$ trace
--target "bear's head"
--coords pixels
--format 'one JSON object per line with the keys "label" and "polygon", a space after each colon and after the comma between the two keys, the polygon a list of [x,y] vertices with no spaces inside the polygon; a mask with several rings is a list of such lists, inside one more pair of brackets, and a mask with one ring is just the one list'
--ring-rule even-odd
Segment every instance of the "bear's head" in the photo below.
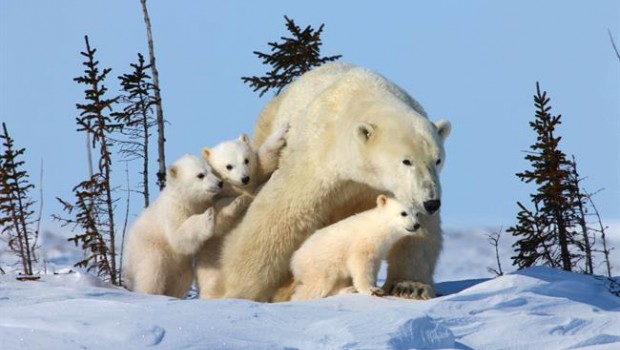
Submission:
{"label": "bear's head", "polygon": [[441,188],[439,180],[439,173],[445,163],[444,143],[451,130],[451,124],[447,121],[432,122],[419,114],[409,106],[396,99],[381,104],[372,99],[367,103],[360,101],[353,106],[348,106],[348,113],[356,116],[348,121],[351,135],[343,146],[347,149],[347,169],[340,169],[348,174],[344,175],[357,182],[364,183],[379,190],[392,193],[396,199],[404,203],[408,203],[418,212],[430,215],[437,213],[441,204]]}
{"label": "bear's head", "polygon": [[249,184],[253,175],[256,174],[257,164],[257,157],[246,134],[242,134],[240,137],[234,140],[223,142],[212,148],[203,148],[202,153],[203,159],[205,159],[213,169],[215,173],[225,181],[235,186],[242,187]]}
{"label": "bear's head", "polygon": [[186,154],[174,162],[167,170],[167,184],[166,188],[173,192],[177,196],[189,204],[203,204],[211,202],[216,195],[220,192],[223,186],[223,182],[215,175],[209,165],[194,155]]}
{"label": "bear's head", "polygon": [[391,223],[394,228],[407,234],[413,234],[421,227],[418,219],[418,213],[410,208],[411,207],[402,203],[397,200],[388,197],[384,195],[379,195],[377,198],[377,208],[385,212],[385,219],[387,223]]}

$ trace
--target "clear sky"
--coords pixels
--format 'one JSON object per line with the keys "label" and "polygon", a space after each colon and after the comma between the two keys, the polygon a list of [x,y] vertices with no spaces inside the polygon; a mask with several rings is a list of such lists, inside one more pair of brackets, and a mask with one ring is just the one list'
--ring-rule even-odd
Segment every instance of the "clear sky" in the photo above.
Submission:
{"label": "clear sky", "polygon": [[[561,147],[564,152],[575,155],[587,190],[605,189],[594,200],[605,219],[620,221],[620,62],[615,56],[607,33],[608,29],[620,41],[620,2],[614,1],[303,1],[149,1],[167,130],[167,161],[171,161],[185,153],[199,153],[200,148],[252,131],[256,116],[271,96],[260,97],[240,81],[241,76],[262,74],[266,69],[251,52],[268,50],[267,42],[286,35],[284,14],[303,26],[325,23],[323,55],[343,54],[342,60],[373,69],[400,85],[422,103],[433,120],[447,118],[454,127],[446,145],[448,157],[442,176],[444,191],[442,214],[446,225],[513,225],[518,201],[526,201],[533,187],[520,182],[514,175],[528,166],[523,153],[536,138],[528,125],[534,114],[533,97],[537,80],[550,95],[554,113],[561,113],[564,121],[557,132],[563,136]],[[83,101],[83,88],[71,80],[82,73],[83,35],[88,34],[101,66],[113,68],[106,85],[114,95],[118,90],[117,76],[128,72],[138,52],[147,53],[145,32],[139,0],[68,0],[46,1],[1,0],[0,5],[0,121],[6,122],[17,145],[28,148],[25,159],[33,182],[38,186],[39,171],[43,160],[44,218],[61,211],[53,197],[71,198],[71,188],[87,176],[83,134],[75,132],[76,103]],[[121,186],[125,181],[124,166],[118,163],[114,175]],[[136,196],[132,212],[137,213],[140,200]],[[138,174],[132,174],[131,182],[138,182]]]}

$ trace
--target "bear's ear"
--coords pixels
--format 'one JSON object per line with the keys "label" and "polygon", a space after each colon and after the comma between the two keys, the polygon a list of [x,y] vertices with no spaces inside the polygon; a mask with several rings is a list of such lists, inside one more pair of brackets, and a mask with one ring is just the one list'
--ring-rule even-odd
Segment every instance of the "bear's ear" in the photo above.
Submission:
{"label": "bear's ear", "polygon": [[175,179],[178,175],[178,170],[177,166],[173,165],[174,166],[169,167],[167,172],[168,174],[168,178],[173,179]]}
{"label": "bear's ear", "polygon": [[205,147],[201,150],[201,154],[204,160],[208,160],[210,156],[211,152],[209,148]]}
{"label": "bear's ear", "polygon": [[250,144],[250,142],[249,138],[247,134],[243,133],[243,135],[242,133],[238,139],[243,142],[247,144]]}
{"label": "bear's ear", "polygon": [[451,124],[449,121],[445,120],[439,120],[441,121],[434,122],[434,124],[437,130],[440,137],[441,137],[442,141],[445,141],[449,135],[451,131]]}
{"label": "bear's ear", "polygon": [[387,203],[388,197],[382,194],[377,197],[377,206],[380,207],[384,207]]}
{"label": "bear's ear", "polygon": [[374,132],[374,128],[373,125],[368,123],[363,122],[358,124],[357,124],[355,128],[355,135],[360,141],[364,142],[368,141],[372,136]]}

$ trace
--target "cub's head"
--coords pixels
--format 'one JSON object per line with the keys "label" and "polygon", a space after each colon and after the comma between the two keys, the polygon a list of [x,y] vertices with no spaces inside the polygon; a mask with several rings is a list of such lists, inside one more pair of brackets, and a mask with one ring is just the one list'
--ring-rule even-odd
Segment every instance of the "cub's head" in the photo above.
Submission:
{"label": "cub's head", "polygon": [[204,162],[194,155],[186,154],[174,162],[167,170],[167,188],[169,188],[178,196],[189,203],[204,203],[211,202],[216,195],[220,192],[223,186],[223,182],[214,174],[209,165]]}
{"label": "cub's head", "polygon": [[386,222],[390,222],[396,228],[400,230],[401,229],[408,234],[412,234],[420,228],[420,224],[418,220],[418,213],[411,209],[411,207],[403,204],[396,200],[380,194],[377,198],[377,207],[386,212]]}
{"label": "cub's head", "polygon": [[431,215],[437,213],[441,205],[441,188],[439,178],[439,173],[445,163],[446,157],[443,144],[452,129],[449,121],[432,122],[411,110],[400,108],[389,108],[375,109],[371,107],[360,111],[361,120],[351,125],[353,140],[349,147],[349,157],[354,159],[353,164],[347,176],[358,182],[362,182],[379,190],[390,192],[401,202],[407,203],[421,213]]}
{"label": "cub's head", "polygon": [[249,184],[257,166],[257,157],[246,134],[242,134],[240,137],[234,140],[223,142],[212,148],[203,148],[202,153],[203,157],[213,169],[215,173],[225,181],[235,186],[243,187]]}

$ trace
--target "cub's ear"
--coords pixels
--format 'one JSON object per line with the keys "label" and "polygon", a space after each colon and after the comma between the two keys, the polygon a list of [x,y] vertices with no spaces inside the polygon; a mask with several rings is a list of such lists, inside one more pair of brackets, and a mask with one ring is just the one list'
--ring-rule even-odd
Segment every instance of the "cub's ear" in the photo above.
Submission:
{"label": "cub's ear", "polygon": [[209,148],[205,147],[201,150],[201,154],[204,160],[208,160],[210,156],[211,153]]}
{"label": "cub's ear", "polygon": [[388,197],[382,194],[377,197],[377,206],[380,207],[384,207],[387,203],[387,201]]}
{"label": "cub's ear", "polygon": [[372,136],[375,130],[374,126],[369,123],[364,122],[357,124],[355,127],[354,133],[358,140],[365,142],[369,140]]}
{"label": "cub's ear", "polygon": [[174,166],[169,167],[167,171],[168,175],[168,178],[173,179],[175,179],[178,175],[178,170],[177,166],[173,165]]}
{"label": "cub's ear", "polygon": [[243,142],[247,144],[250,144],[250,142],[249,138],[247,134],[244,133],[240,135],[238,139]]}
{"label": "cub's ear", "polygon": [[445,120],[439,120],[441,121],[434,122],[434,124],[437,130],[440,137],[441,137],[442,141],[445,141],[449,135],[451,131],[451,124],[449,121]]}

